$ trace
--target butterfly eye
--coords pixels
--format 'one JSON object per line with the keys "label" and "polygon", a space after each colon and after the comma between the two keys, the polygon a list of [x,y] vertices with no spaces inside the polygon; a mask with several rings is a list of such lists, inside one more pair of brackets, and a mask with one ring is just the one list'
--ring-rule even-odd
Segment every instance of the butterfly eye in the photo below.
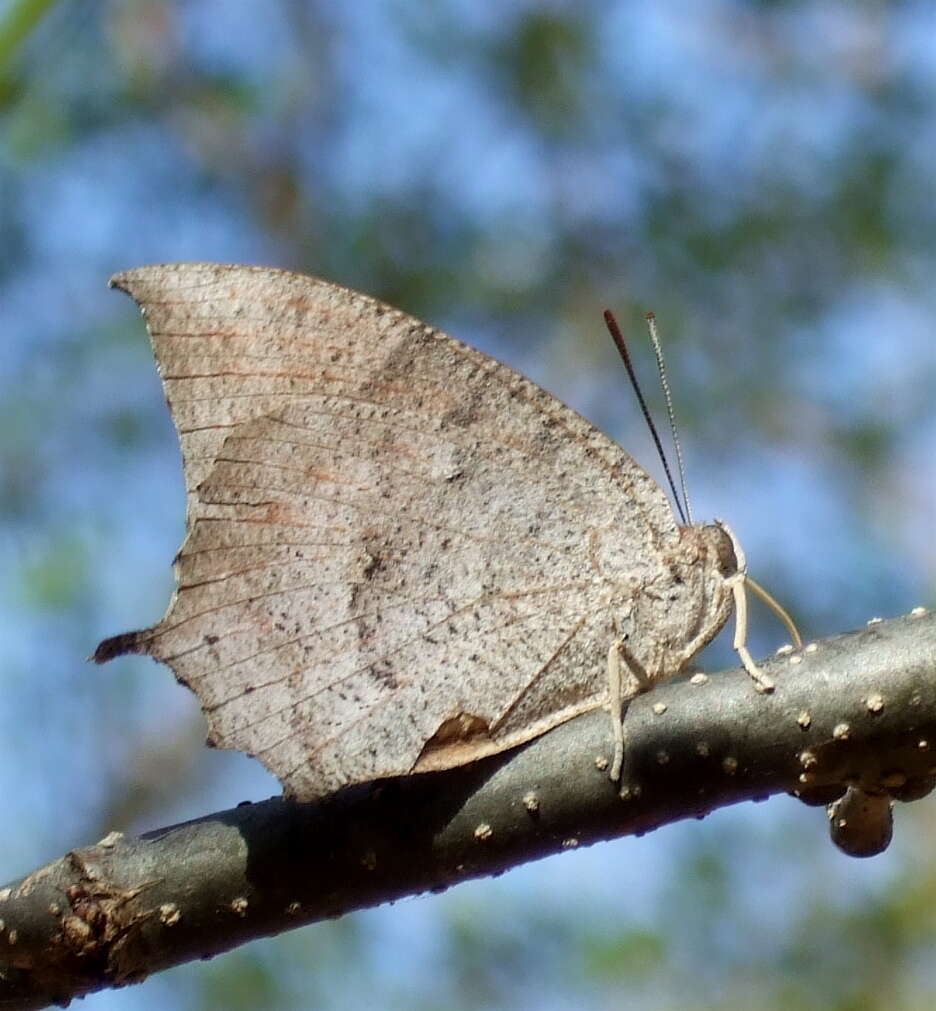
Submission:
{"label": "butterfly eye", "polygon": [[730,538],[721,527],[713,525],[704,528],[712,533],[717,561],[718,569],[723,578],[728,578],[738,572],[738,560]]}

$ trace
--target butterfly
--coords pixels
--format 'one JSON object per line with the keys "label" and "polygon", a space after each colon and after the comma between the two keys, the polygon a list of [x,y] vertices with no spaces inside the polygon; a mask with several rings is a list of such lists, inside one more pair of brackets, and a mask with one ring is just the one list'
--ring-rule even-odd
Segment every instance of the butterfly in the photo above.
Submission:
{"label": "butterfly", "polygon": [[349,784],[459,766],[522,744],[581,713],[608,706],[615,731],[612,776],[621,771],[621,706],[634,694],[680,672],[738,609],[737,647],[751,676],[770,689],[744,646],[745,555],[725,524],[680,525],[662,489],[626,452],[582,417],[511,368],[393,308],[338,285],[283,270],[198,263],[144,267],[116,275],[110,284],[132,296],[142,309],[181,446],[187,494],[187,535],[175,562],[177,588],[164,618],[154,627],[104,640],[93,657],[100,662],[125,653],[145,653],[164,663],[198,696],[209,726],[209,743],[258,757],[297,801],[316,799]]}

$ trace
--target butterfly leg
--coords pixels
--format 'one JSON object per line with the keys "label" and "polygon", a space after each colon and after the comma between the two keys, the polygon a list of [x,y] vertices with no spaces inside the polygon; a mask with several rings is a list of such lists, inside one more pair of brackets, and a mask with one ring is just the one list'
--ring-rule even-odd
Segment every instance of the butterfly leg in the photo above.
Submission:
{"label": "butterfly leg", "polygon": [[[651,686],[652,681],[645,670],[631,657],[625,646],[626,638],[615,638],[608,650],[608,668],[609,700],[614,748],[609,776],[612,781],[616,782],[620,780],[624,756],[625,746],[623,716],[623,705]],[[624,685],[625,676],[622,666],[622,656],[626,663],[627,669],[627,686],[626,691]]]}
{"label": "butterfly leg", "polygon": [[732,530],[723,522],[719,520],[718,524],[725,532],[731,540],[737,562],[737,571],[726,580],[733,594],[735,611],[735,629],[733,647],[738,654],[746,671],[755,683],[758,691],[766,693],[773,692],[775,685],[771,678],[760,670],[746,646],[747,624],[746,559],[742,548]]}
{"label": "butterfly leg", "polygon": [[608,655],[608,671],[610,710],[614,748],[610,773],[611,780],[616,782],[620,778],[624,754],[624,735],[622,705],[621,667],[620,649],[623,644],[621,640],[615,639],[610,645]]}
{"label": "butterfly leg", "polygon": [[746,671],[753,680],[758,690],[764,693],[772,692],[775,687],[774,681],[758,667],[746,646],[747,626],[747,597],[743,572],[732,578],[731,587],[735,604],[735,630],[733,646],[739,656]]}

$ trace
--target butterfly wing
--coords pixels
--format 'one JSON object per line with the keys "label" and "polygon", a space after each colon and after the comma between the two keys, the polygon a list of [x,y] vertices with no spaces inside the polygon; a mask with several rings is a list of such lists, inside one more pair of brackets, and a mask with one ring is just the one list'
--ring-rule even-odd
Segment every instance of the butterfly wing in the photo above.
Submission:
{"label": "butterfly wing", "polygon": [[[658,486],[626,453],[573,411],[514,371],[483,354],[373,299],[322,281],[279,270],[205,264],[146,267],[116,276],[111,283],[134,297],[144,312],[171,412],[180,435],[188,497],[187,536],[176,562],[177,589],[164,619],[152,629],[104,641],[95,658],[140,651],[164,662],[198,695],[209,722],[211,743],[257,755],[296,799],[309,800],[349,783],[464,763],[512,747],[606,701],[611,594],[655,575],[663,549],[679,537],[670,507]],[[608,563],[622,571],[610,582]]]}

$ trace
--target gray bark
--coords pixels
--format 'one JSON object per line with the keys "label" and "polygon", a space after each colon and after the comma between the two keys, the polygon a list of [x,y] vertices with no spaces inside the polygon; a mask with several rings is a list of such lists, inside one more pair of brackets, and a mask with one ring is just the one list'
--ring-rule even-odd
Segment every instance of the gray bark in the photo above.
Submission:
{"label": "gray bark", "polygon": [[[936,615],[920,614],[884,622],[763,663],[778,685],[773,695],[757,694],[742,669],[657,687],[631,703],[625,720],[627,745],[621,796],[605,771],[612,744],[609,716],[598,712],[575,719],[521,748],[465,767],[348,788],[318,804],[297,805],[275,797],[132,838],[116,835],[71,853],[0,890],[0,1008],[38,1008],[102,988],[138,982],[154,971],[223,952],[249,940],[423,891],[440,891],[465,879],[494,874],[526,861],[624,834],[641,834],[678,819],[701,817],[715,808],[789,791],[809,803],[827,804],[849,788],[870,803],[838,805],[832,836],[853,853],[876,852],[889,838],[890,798],[913,800],[930,791],[936,771]],[[856,812],[850,823],[840,812]]]}

